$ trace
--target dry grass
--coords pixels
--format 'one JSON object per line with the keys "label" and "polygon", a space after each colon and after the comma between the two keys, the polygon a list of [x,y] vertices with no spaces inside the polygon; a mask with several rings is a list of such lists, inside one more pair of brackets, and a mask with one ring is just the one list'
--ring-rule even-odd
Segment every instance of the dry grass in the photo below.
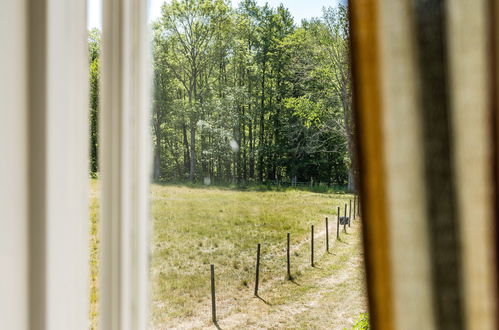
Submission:
{"label": "dry grass", "polygon": [[[201,328],[210,326],[210,310],[209,265],[214,263],[217,275],[218,313],[222,328],[251,328],[253,323],[256,328],[288,328],[297,322],[292,318],[284,317],[284,325],[274,323],[289,311],[301,322],[313,321],[317,329],[322,327],[319,321],[304,317],[311,308],[300,304],[300,299],[312,294],[319,298],[316,304],[351,296],[348,292],[353,291],[356,302],[348,302],[353,308],[342,308],[342,313],[334,312],[341,318],[341,325],[350,326],[361,311],[365,311],[362,259],[359,239],[356,235],[343,235],[346,242],[332,248],[339,251],[325,256],[324,216],[331,218],[330,231],[331,247],[335,237],[335,210],[337,205],[343,205],[352,196],[314,193],[306,191],[290,190],[281,192],[239,191],[224,189],[152,185],[152,212],[154,221],[151,277],[152,281],[152,324],[155,329]],[[271,306],[253,298],[256,243],[262,243],[261,280],[261,296],[272,300]],[[292,272],[300,286],[286,280],[285,245],[287,232],[291,233],[293,250],[292,255]],[[313,223],[316,228],[316,257],[319,266],[313,269],[310,266],[310,227]],[[330,308],[337,304],[333,304],[325,311],[310,314],[329,322],[332,316]],[[335,287],[336,293],[331,293],[331,297],[317,285],[321,281],[326,281],[325,287]],[[328,278],[341,271],[345,280],[341,283]],[[257,322],[265,315],[274,315],[265,323]],[[254,306],[248,310],[248,304],[260,304],[261,309]]]}
{"label": "dry grass", "polygon": [[90,218],[90,309],[89,313],[90,321],[89,330],[97,330],[98,314],[98,275],[99,265],[98,261],[99,255],[99,236],[98,213],[99,212],[97,195],[98,189],[98,182],[92,179],[91,184],[90,208],[89,212]]}
{"label": "dry grass", "polygon": [[[219,326],[224,329],[337,329],[350,328],[359,314],[368,310],[365,295],[363,262],[359,223],[355,223],[342,238],[342,242],[336,242],[336,206],[345,204],[353,196],[318,193],[296,190],[274,191],[240,191],[228,189],[178,186],[152,184],[151,189],[151,203],[153,224],[152,237],[151,279],[152,283],[151,329],[197,329],[213,327],[211,323],[209,264],[216,266]],[[96,329],[98,292],[97,280],[98,268],[98,224],[97,181],[93,181],[91,200],[91,252],[90,329]],[[260,299],[253,298],[256,243],[262,243]],[[293,283],[286,279],[286,232],[291,233]],[[310,267],[310,227],[315,224],[316,267]],[[325,253],[325,230],[324,219],[327,215],[330,219],[330,254]]]}

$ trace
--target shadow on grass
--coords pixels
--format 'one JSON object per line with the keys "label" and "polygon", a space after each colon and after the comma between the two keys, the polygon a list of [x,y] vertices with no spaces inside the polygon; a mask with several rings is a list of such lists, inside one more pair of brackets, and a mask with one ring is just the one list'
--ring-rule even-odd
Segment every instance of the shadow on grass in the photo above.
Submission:
{"label": "shadow on grass", "polygon": [[348,245],[350,244],[346,241],[340,238],[341,239],[337,239],[337,242],[347,245]]}
{"label": "shadow on grass", "polygon": [[296,277],[294,276],[288,276],[287,275],[286,280],[298,286],[302,285],[300,284],[296,281]]}
{"label": "shadow on grass", "polygon": [[273,305],[271,303],[267,301],[259,295],[254,296],[257,298],[266,304],[266,305],[271,306]]}
{"label": "shadow on grass", "polygon": [[214,325],[216,328],[217,329],[221,330],[222,329],[219,324],[218,321],[214,321],[214,323],[213,321]]}

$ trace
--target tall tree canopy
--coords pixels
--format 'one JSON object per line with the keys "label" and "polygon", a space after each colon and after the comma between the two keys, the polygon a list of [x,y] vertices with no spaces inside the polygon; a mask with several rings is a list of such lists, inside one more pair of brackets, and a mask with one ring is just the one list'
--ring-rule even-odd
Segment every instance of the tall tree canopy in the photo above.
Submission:
{"label": "tall tree canopy", "polygon": [[154,144],[154,176],[156,180],[228,183],[263,183],[271,181],[320,181],[340,185],[353,185],[353,136],[355,128],[352,121],[347,8],[343,6],[324,8],[322,17],[296,23],[288,10],[282,5],[276,8],[258,5],[255,0],[243,0],[236,9],[226,0],[172,0],[163,4],[161,17],[152,24],[153,36],[153,96],[152,129]]}
{"label": "tall tree canopy", "polygon": [[325,8],[323,17],[302,22],[298,28],[286,7],[258,6],[254,0],[242,1],[237,9],[232,9],[229,2],[221,0],[174,0],[163,5],[162,16],[154,25],[154,97],[153,130],[155,139],[155,178],[167,180],[205,180],[223,183],[261,182],[278,180],[319,181],[341,184],[352,183],[353,126],[351,116],[351,99],[347,16],[345,7]]}
{"label": "tall tree canopy", "polygon": [[98,170],[98,119],[99,97],[99,74],[100,52],[100,43],[101,35],[99,29],[92,29],[89,33],[88,39],[89,51],[90,90],[90,163],[90,172],[92,176],[95,176]]}

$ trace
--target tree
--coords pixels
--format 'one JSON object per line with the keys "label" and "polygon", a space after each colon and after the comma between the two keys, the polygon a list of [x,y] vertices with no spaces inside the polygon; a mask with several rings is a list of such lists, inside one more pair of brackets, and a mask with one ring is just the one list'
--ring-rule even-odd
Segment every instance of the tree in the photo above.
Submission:
{"label": "tree", "polygon": [[351,116],[351,93],[348,57],[348,29],[345,7],[325,9],[323,17],[304,21],[297,27],[286,7],[258,6],[254,0],[242,0],[237,9],[231,9],[227,2],[220,0],[174,0],[163,6],[161,18],[153,24],[154,93],[152,127],[155,155],[154,177],[161,180],[202,180],[209,182],[242,184],[255,181],[263,183],[274,181],[321,181],[339,185],[352,184],[353,124]]}
{"label": "tree", "polygon": [[219,42],[229,22],[229,8],[223,0],[188,0],[182,1],[174,0],[170,3],[164,3],[162,10],[162,16],[158,27],[161,31],[160,37],[163,37],[162,48],[168,59],[164,62],[183,87],[187,96],[187,115],[190,137],[190,157],[189,180],[193,181],[195,177],[196,163],[196,137],[198,121],[202,119],[205,97],[209,90],[209,86],[206,82],[213,74],[215,61],[214,60],[223,46]]}
{"label": "tree", "polygon": [[348,15],[347,6],[340,5],[336,8],[324,8],[323,24],[317,25],[317,41],[321,47],[321,55],[327,60],[329,64],[323,72],[325,81],[330,82],[326,85],[329,92],[325,99],[331,104],[339,100],[343,114],[343,122],[336,121],[333,125],[340,126],[347,141],[349,162],[349,167],[348,190],[355,190],[354,173],[355,164],[354,159],[354,134],[355,128],[352,113],[352,106],[351,72],[349,60],[349,38]]}
{"label": "tree", "polygon": [[99,74],[100,52],[100,46],[101,34],[99,30],[94,28],[89,33],[88,39],[89,49],[89,54],[90,90],[90,172],[92,176],[95,176],[98,170],[98,122],[99,100]]}
{"label": "tree", "polygon": [[152,52],[153,60],[153,104],[151,126],[152,124],[154,147],[154,159],[153,178],[157,180],[161,179],[162,175],[163,156],[166,143],[170,142],[171,149],[170,152],[177,153],[176,161],[178,161],[178,151],[177,144],[173,143],[174,136],[169,136],[169,139],[164,139],[169,129],[166,129],[168,119],[174,119],[173,113],[176,84],[175,86],[174,76],[166,63],[167,59],[163,50],[161,42],[161,30],[156,23],[153,27],[153,48]]}

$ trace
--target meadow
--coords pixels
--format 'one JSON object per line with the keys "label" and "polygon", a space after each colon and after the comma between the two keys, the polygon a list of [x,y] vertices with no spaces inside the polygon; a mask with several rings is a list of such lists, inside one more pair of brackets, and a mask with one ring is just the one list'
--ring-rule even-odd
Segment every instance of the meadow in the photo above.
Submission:
{"label": "meadow", "polygon": [[[341,240],[336,242],[336,207],[347,203],[354,196],[294,189],[272,190],[242,190],[214,187],[151,184],[152,229],[151,234],[151,329],[199,329],[211,327],[210,282],[210,264],[215,264],[217,291],[217,309],[220,328],[225,329],[256,329],[351,328],[359,314],[367,311],[365,294],[363,261],[359,221],[353,223],[346,233],[341,232]],[[254,297],[256,247],[261,242],[260,299]],[[293,281],[288,280],[286,274],[286,235],[289,231],[291,235],[291,270]],[[315,225],[315,268],[310,266],[310,225]],[[325,251],[325,217],[329,217],[330,254]],[[92,299],[97,300],[97,282],[93,282]],[[98,233],[97,220],[93,222],[93,237]],[[91,213],[95,219],[97,207],[93,202]],[[91,311],[91,317],[96,318],[95,302]],[[92,263],[93,274],[97,274],[96,262]],[[98,239],[93,239],[93,245],[98,244]]]}

